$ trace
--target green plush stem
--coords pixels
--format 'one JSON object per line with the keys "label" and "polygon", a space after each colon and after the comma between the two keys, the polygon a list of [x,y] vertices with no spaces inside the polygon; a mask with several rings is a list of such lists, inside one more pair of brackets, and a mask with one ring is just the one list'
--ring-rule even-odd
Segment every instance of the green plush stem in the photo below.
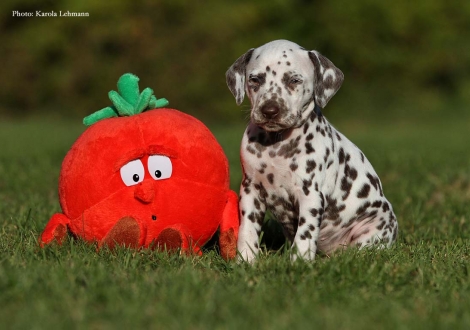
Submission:
{"label": "green plush stem", "polygon": [[83,123],[88,126],[102,119],[119,116],[130,116],[138,114],[149,109],[154,109],[167,106],[169,103],[165,98],[157,99],[153,94],[153,90],[149,88],[145,88],[140,94],[138,84],[139,78],[133,74],[127,73],[120,77],[117,84],[118,92],[113,90],[108,93],[109,98],[113,105],[112,107],[107,107],[96,112],[84,118]]}
{"label": "green plush stem", "polygon": [[83,124],[87,126],[89,126],[95,123],[100,120],[113,117],[117,117],[118,113],[114,108],[110,107],[106,107],[90,115],[85,117],[83,120]]}
{"label": "green plush stem", "polygon": [[137,113],[139,113],[149,106],[150,98],[152,97],[153,91],[153,90],[149,88],[145,88],[140,95],[138,100],[136,104],[136,109]]}
{"label": "green plush stem", "polygon": [[126,73],[119,78],[117,85],[119,93],[125,101],[126,101],[130,104],[134,105],[137,103],[139,96],[139,87],[138,85],[139,79],[137,76],[130,73]]}
{"label": "green plush stem", "polygon": [[134,114],[135,114],[134,108],[135,108],[133,104],[129,104],[120,94],[115,91],[110,91],[108,94],[109,98],[113,104],[116,108],[120,116],[130,116]]}
{"label": "green plush stem", "polygon": [[154,106],[151,107],[153,108],[159,108],[167,106],[169,103],[169,101],[167,99],[163,98],[156,100],[156,102]]}
{"label": "green plush stem", "polygon": [[160,99],[157,100],[155,96],[152,95],[149,102],[149,109],[154,109],[167,106],[169,103],[169,101],[164,98]]}
{"label": "green plush stem", "polygon": [[152,109],[156,107],[154,106],[157,102],[157,100],[155,96],[153,94],[150,98],[149,103],[149,108]]}

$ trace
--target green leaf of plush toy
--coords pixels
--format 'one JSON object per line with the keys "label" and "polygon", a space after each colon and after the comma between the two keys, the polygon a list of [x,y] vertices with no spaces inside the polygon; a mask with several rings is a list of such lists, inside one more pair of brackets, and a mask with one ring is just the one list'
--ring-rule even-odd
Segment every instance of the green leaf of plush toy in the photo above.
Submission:
{"label": "green leaf of plush toy", "polygon": [[84,118],[83,122],[86,126],[90,126],[100,120],[113,117],[122,116],[130,116],[138,114],[149,109],[153,109],[167,106],[169,103],[165,98],[157,99],[153,94],[153,90],[150,88],[145,88],[140,94],[138,84],[139,78],[131,73],[126,73],[120,77],[117,84],[118,92],[113,90],[108,93],[109,98],[113,105],[113,106],[104,108]]}
{"label": "green leaf of plush toy", "polygon": [[118,116],[117,110],[112,107],[106,107],[88,116],[83,119],[83,123],[84,125],[89,126],[95,123],[100,120],[104,119]]}
{"label": "green leaf of plush toy", "polygon": [[130,116],[134,114],[134,106],[126,101],[119,93],[113,90],[108,93],[109,98],[117,110],[119,115],[122,116]]}
{"label": "green leaf of plush toy", "polygon": [[155,96],[152,95],[149,103],[149,107],[152,109],[168,106],[169,102],[168,100],[164,98],[160,99],[157,100]]}
{"label": "green leaf of plush toy", "polygon": [[139,79],[137,76],[130,73],[126,73],[119,78],[117,85],[119,93],[125,101],[126,101],[130,104],[136,104],[139,96],[139,88],[138,83]]}
{"label": "green leaf of plush toy", "polygon": [[150,99],[153,94],[153,90],[149,88],[145,88],[140,95],[136,103],[136,112],[138,113],[142,112],[145,108],[149,106]]}

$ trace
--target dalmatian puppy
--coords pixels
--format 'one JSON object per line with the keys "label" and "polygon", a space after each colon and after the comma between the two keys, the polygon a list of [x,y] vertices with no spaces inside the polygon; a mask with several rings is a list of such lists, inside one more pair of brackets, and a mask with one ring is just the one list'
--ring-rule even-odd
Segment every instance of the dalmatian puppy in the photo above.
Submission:
{"label": "dalmatian puppy", "polygon": [[398,224],[390,203],[385,198],[379,178],[364,154],[350,141],[327,121],[321,111],[338,90],[344,79],[343,73],[328,59],[316,51],[309,51],[290,41],[278,40],[248,51],[237,59],[226,73],[227,85],[240,106],[246,93],[251,103],[251,120],[244,134],[241,145],[241,159],[244,175],[241,187],[239,204],[241,220],[237,247],[243,260],[252,262],[259,252],[259,236],[267,209],[279,221],[287,238],[293,245],[292,260],[300,257],[306,260],[313,260],[318,249],[327,254],[339,248],[354,246],[361,248],[370,246],[389,247],[397,238]]}

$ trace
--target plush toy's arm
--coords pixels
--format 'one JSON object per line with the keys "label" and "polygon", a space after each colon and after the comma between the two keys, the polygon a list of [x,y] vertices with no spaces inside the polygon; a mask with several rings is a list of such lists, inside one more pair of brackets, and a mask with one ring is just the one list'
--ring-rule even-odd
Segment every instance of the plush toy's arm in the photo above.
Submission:
{"label": "plush toy's arm", "polygon": [[43,247],[46,245],[51,243],[55,240],[60,246],[63,240],[67,234],[67,227],[70,223],[70,221],[65,215],[60,213],[55,213],[51,218],[47,224],[43,232],[40,237],[39,242],[40,246]]}
{"label": "plush toy's arm", "polygon": [[235,258],[237,253],[237,244],[239,225],[238,197],[236,193],[230,190],[227,195],[227,202],[224,210],[220,228],[219,242],[220,252],[223,258],[227,260]]}

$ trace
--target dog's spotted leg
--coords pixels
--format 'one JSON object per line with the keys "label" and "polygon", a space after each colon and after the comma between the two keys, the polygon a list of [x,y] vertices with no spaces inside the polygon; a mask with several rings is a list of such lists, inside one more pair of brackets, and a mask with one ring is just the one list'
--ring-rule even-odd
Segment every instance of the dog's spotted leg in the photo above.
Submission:
{"label": "dog's spotted leg", "polygon": [[298,228],[294,240],[293,253],[291,258],[294,262],[299,257],[305,260],[313,260],[316,253],[321,222],[324,211],[324,202],[322,194],[320,193],[317,198],[312,198],[310,193],[309,199],[305,196],[299,200],[300,207],[299,212],[299,217]]}
{"label": "dog's spotted leg", "polygon": [[259,253],[259,238],[264,220],[266,209],[264,200],[261,200],[260,193],[264,188],[258,184],[252,184],[251,179],[247,177],[245,177],[242,183],[240,194],[239,206],[241,222],[238,239],[237,246],[241,258],[246,261],[252,262]]}

